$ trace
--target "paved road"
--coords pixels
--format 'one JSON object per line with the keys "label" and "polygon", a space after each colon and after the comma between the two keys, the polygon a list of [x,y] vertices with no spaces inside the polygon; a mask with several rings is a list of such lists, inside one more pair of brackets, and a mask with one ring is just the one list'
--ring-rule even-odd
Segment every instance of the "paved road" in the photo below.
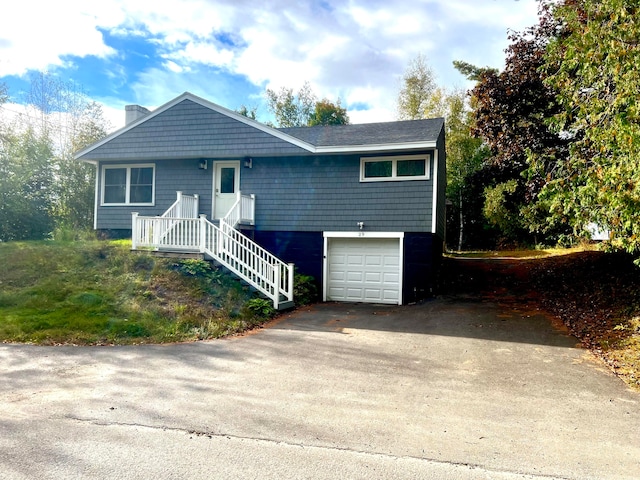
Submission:
{"label": "paved road", "polygon": [[629,390],[571,337],[538,312],[462,299],[438,299],[418,306],[396,307],[338,304],[323,304],[287,315],[282,321],[248,336],[210,342],[162,346],[76,348],[0,345],[0,479],[112,478],[121,479],[237,478],[241,479],[334,478],[413,479],[640,479],[640,395]]}

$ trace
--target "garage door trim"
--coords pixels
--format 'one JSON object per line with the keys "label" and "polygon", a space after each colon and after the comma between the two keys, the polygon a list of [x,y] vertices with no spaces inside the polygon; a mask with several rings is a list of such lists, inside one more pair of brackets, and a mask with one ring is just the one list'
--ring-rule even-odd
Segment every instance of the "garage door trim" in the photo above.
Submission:
{"label": "garage door trim", "polygon": [[397,238],[399,251],[399,281],[398,304],[402,305],[403,280],[404,260],[404,232],[368,232],[359,231],[355,232],[323,232],[324,241],[323,252],[323,301],[327,301],[328,283],[328,271],[329,239],[334,238],[352,238],[375,239],[388,239]]}

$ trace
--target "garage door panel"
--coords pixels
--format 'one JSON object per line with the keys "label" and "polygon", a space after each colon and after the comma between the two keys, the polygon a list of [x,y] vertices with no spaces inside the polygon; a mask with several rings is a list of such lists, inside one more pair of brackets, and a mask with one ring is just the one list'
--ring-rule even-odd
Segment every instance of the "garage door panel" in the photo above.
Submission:
{"label": "garage door panel", "polygon": [[384,266],[387,267],[391,268],[395,268],[399,267],[400,263],[400,261],[399,256],[385,256],[384,259]]}
{"label": "garage door panel", "polygon": [[328,297],[331,299],[344,297],[346,295],[345,293],[345,289],[343,288],[330,288],[328,292]]}
{"label": "garage door panel", "polygon": [[347,264],[350,265],[363,265],[364,263],[364,256],[362,255],[354,255],[352,254],[347,256]]}
{"label": "garage door panel", "polygon": [[400,240],[396,238],[331,238],[328,242],[328,249],[327,296],[328,300],[397,304],[400,298]]}
{"label": "garage door panel", "polygon": [[[381,299],[381,294],[380,290],[365,290],[364,301],[366,302],[377,303],[381,303],[382,297]],[[363,300],[358,300],[361,301]]]}
{"label": "garage door panel", "polygon": [[399,274],[397,273],[384,273],[382,281],[386,284],[393,284],[398,285],[399,283]]}
{"label": "garage door panel", "polygon": [[367,282],[377,283],[379,284],[382,280],[382,274],[379,272],[365,272],[365,279],[363,279]]}
{"label": "garage door panel", "polygon": [[361,283],[365,280],[364,277],[364,272],[358,271],[350,271],[352,270],[348,271],[346,276],[347,278],[347,282],[352,282]]}
{"label": "garage door panel", "polygon": [[378,267],[382,265],[383,263],[383,257],[379,255],[367,255],[365,261],[365,265],[367,266]]}
{"label": "garage door panel", "polygon": [[346,256],[337,256],[332,259],[332,263],[336,265],[347,265],[347,261]]}
{"label": "garage door panel", "polygon": [[353,301],[357,302],[362,301],[359,299],[363,297],[363,289],[361,288],[347,288],[346,291],[346,299],[349,301]]}

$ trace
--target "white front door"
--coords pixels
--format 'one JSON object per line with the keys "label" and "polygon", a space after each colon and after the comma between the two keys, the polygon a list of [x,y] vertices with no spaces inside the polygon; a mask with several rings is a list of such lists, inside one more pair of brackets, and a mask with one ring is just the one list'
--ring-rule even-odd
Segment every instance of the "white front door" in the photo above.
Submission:
{"label": "white front door", "polygon": [[223,218],[226,215],[237,200],[237,194],[239,190],[239,184],[240,162],[236,161],[221,161],[219,162],[214,162],[215,167],[214,176],[214,193],[213,200],[214,206],[213,210],[215,219]]}

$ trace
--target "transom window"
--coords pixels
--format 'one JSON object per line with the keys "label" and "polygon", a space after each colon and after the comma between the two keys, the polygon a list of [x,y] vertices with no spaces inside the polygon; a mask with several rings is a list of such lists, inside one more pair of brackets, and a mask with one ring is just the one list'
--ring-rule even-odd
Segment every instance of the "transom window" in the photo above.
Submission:
{"label": "transom window", "polygon": [[389,181],[420,180],[429,179],[429,165],[430,155],[409,155],[390,157],[361,157],[360,182]]}
{"label": "transom window", "polygon": [[132,165],[130,166],[111,165],[103,167],[102,205],[153,205],[154,201],[154,191],[155,169],[155,165]]}

